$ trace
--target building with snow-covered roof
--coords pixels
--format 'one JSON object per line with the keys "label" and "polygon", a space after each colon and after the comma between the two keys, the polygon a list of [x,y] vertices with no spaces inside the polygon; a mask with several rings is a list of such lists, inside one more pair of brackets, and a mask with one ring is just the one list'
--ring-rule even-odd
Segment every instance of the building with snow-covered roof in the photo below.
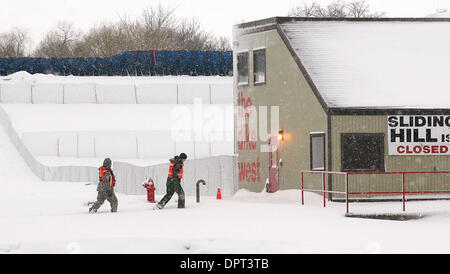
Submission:
{"label": "building with snow-covered roof", "polygon": [[[319,18],[275,17],[236,25],[233,30],[234,62],[234,102],[236,109],[235,149],[238,156],[238,178],[240,187],[259,192],[266,184],[270,192],[301,187],[301,170],[326,171],[360,173],[351,177],[350,191],[365,192],[401,192],[405,188],[410,191],[450,191],[450,185],[445,174],[406,174],[405,187],[402,186],[402,174],[361,174],[365,173],[450,171],[450,66],[450,38],[446,34],[450,32],[450,19],[440,18]],[[328,191],[344,191],[345,176],[334,174],[326,177]],[[316,175],[309,175],[305,180],[306,188],[321,189],[322,179]],[[276,118],[279,113],[279,125],[270,120]]]}

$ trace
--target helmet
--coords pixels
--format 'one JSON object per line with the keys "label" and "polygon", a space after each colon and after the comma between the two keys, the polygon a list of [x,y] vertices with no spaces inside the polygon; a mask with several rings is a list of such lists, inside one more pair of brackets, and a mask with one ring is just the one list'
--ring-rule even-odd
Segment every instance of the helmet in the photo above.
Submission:
{"label": "helmet", "polygon": [[185,153],[181,153],[179,157],[182,159],[187,159],[187,155]]}

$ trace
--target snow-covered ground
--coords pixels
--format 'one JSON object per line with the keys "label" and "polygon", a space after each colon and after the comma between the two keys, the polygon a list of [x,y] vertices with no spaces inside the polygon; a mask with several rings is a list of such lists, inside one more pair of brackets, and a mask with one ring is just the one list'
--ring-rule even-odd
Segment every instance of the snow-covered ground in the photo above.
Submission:
{"label": "snow-covered ground", "polygon": [[[274,194],[249,192],[242,189],[232,197],[219,200],[209,197],[201,197],[201,203],[197,204],[194,197],[187,197],[187,209],[176,209],[176,195],[163,211],[154,211],[144,196],[130,196],[117,194],[119,201],[119,213],[109,213],[109,204],[105,203],[96,215],[89,215],[86,203],[96,199],[96,186],[85,183],[43,182],[32,173],[9,139],[4,129],[0,127],[0,212],[0,253],[188,253],[234,253],[238,254],[253,253],[450,253],[450,235],[448,229],[450,222],[450,201],[411,201],[406,204],[407,214],[420,214],[423,218],[406,221],[378,220],[345,217],[345,204],[327,202],[327,208],[323,208],[322,196],[305,192],[306,205],[301,206],[300,190],[286,190]],[[137,105],[126,109],[128,119],[123,119],[124,106],[56,105],[31,105],[4,105],[18,133],[47,131],[102,130],[168,130],[166,121],[159,115],[149,115],[147,107]],[[350,204],[351,213],[374,214],[382,213],[402,214],[402,204],[396,202]],[[46,76],[32,77],[25,73],[18,73],[13,81],[74,82],[81,78]],[[98,78],[102,81],[128,82],[128,78]],[[106,108],[108,117],[113,121],[114,125],[101,123]],[[152,106],[151,112],[160,113],[159,108],[165,108],[165,113],[171,106]],[[65,157],[63,164],[78,164],[75,158]],[[55,164],[52,157],[40,156],[40,161]],[[85,159],[96,166],[101,164],[100,159]],[[156,80],[172,82],[173,78],[167,77]],[[71,123],[60,123],[60,119],[66,119]]]}
{"label": "snow-covered ground", "polygon": [[[0,205],[3,209],[0,215],[0,253],[187,253],[391,253],[450,253],[448,227],[450,223],[449,202],[417,202],[408,204],[408,212],[417,211],[431,215],[420,220],[402,221],[373,220],[344,217],[344,208],[341,204],[333,205],[326,209],[321,208],[318,197],[308,197],[311,203],[302,207],[299,203],[299,191],[282,191],[274,195],[239,192],[237,197],[221,200],[203,197],[200,204],[196,204],[193,197],[188,197],[186,210],[176,209],[175,197],[163,211],[152,211],[152,204],[147,203],[144,196],[129,196],[119,195],[119,213],[109,213],[109,205],[105,204],[96,215],[89,215],[83,203],[96,197],[95,187],[79,184],[34,182],[25,189],[19,190],[20,194],[6,197],[2,192]],[[400,207],[398,203],[378,205],[373,203],[366,209],[377,212],[378,207],[389,208],[395,211]]]}
{"label": "snow-covered ground", "polygon": [[[176,209],[176,197],[161,211],[152,210],[153,205],[148,203],[145,196],[129,196],[118,194],[119,212],[114,214],[109,212],[109,204],[105,203],[96,215],[89,215],[85,203],[96,198],[96,186],[82,183],[42,182],[30,171],[1,128],[0,133],[0,247],[0,253],[188,253],[234,253],[238,254],[253,253],[450,253],[448,226],[450,222],[450,201],[407,202],[407,213],[422,213],[425,217],[417,220],[403,221],[374,220],[345,217],[345,203],[328,203],[327,208],[323,209],[322,196],[306,193],[306,205],[300,205],[300,190],[281,191],[275,194],[261,193],[251,193],[245,190],[239,191],[234,197],[221,200],[202,196],[201,203],[197,204],[194,197],[187,197],[187,209]],[[383,203],[351,204],[351,211],[357,213],[378,213],[382,212],[401,213],[401,202]]]}

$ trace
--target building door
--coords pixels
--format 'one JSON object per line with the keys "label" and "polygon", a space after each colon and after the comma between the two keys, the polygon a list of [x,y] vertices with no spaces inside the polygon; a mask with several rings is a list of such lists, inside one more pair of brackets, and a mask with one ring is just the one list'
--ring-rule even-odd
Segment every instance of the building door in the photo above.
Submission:
{"label": "building door", "polygon": [[268,192],[270,193],[274,193],[278,191],[279,189],[279,158],[278,137],[274,136],[269,139],[269,172],[269,181]]}

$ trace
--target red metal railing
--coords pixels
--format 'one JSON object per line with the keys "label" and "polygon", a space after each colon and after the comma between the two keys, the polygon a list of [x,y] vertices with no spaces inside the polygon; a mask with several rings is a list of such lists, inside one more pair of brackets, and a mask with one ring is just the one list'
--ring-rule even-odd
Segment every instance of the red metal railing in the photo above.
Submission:
{"label": "red metal railing", "polygon": [[[340,172],[320,171],[312,171],[302,170],[301,173],[302,183],[301,181],[302,197],[302,205],[304,205],[304,192],[316,192],[323,193],[324,197],[324,207],[326,207],[326,194],[329,193],[342,194],[346,195],[346,192],[332,191],[327,190],[326,187],[326,174],[331,174],[346,175],[348,174],[344,172]],[[322,174],[322,188],[321,190],[313,189],[305,189],[304,186],[304,175],[305,173],[316,174]]]}
{"label": "red metal railing", "polygon": [[[316,171],[302,170],[301,173],[302,205],[304,205],[304,192],[324,192],[324,207],[326,207],[326,193],[333,193],[344,194],[346,197],[346,209],[347,215],[349,212],[349,195],[370,195],[393,194],[401,194],[402,196],[403,211],[406,211],[406,194],[450,194],[450,190],[434,190],[412,191],[406,191],[406,184],[405,175],[410,174],[450,174],[450,171],[441,171],[419,172],[340,172],[320,171]],[[394,174],[402,175],[402,191],[386,191],[364,192],[349,192],[349,177],[352,175],[396,175]],[[325,181],[326,174],[337,174],[346,176],[345,191],[330,191],[326,190]],[[323,187],[322,190],[312,189],[304,189],[304,173],[318,173],[322,174],[322,182]]]}

